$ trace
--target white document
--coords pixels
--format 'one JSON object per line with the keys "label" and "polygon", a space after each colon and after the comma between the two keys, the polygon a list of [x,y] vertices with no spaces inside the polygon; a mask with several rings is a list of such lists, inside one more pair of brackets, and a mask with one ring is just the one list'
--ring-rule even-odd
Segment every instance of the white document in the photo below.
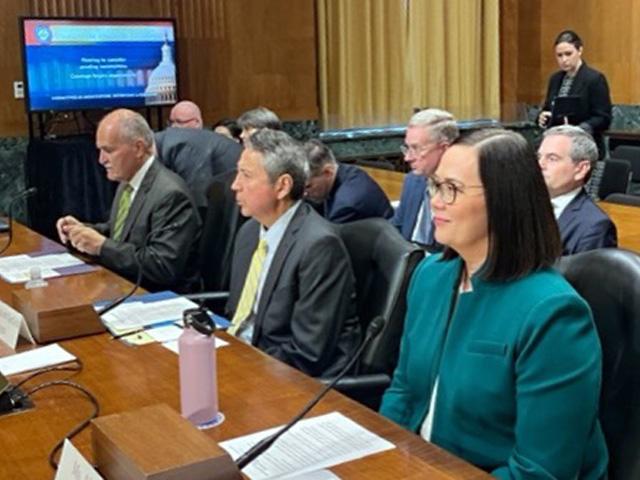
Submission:
{"label": "white document", "polygon": [[286,477],[290,480],[340,480],[340,477],[328,470],[322,469],[324,470],[320,470],[313,472],[308,472],[301,475],[297,475]]}
{"label": "white document", "polygon": [[58,468],[54,480],[102,480],[102,478],[88,461],[82,455],[68,439],[65,439]]}
{"label": "white document", "polygon": [[162,327],[151,328],[144,331],[156,341],[161,343],[177,340],[183,332],[183,329],[175,325],[171,325]]}
{"label": "white document", "polygon": [[155,301],[144,302],[138,301],[127,302],[120,305],[112,310],[102,317],[103,321],[108,328],[113,331],[125,331],[131,329],[139,328],[156,323],[182,319],[183,311],[187,309],[198,308],[197,304],[183,297],[176,297],[170,299]]}
{"label": "white document", "polygon": [[10,306],[0,300],[0,339],[12,348],[15,349],[18,340],[18,336],[21,336],[33,344],[36,343],[22,314],[21,314]]}
{"label": "white document", "polygon": [[42,278],[50,278],[62,275],[54,269],[83,265],[83,261],[68,253],[57,253],[55,254],[32,256],[23,254],[6,257],[0,259],[0,274],[7,282],[14,283],[20,283],[30,280],[30,272],[32,267],[37,267],[40,269]]}
{"label": "white document", "polygon": [[[302,474],[333,466],[369,455],[394,448],[393,444],[367,430],[337,411],[301,421],[276,441],[270,449],[242,470],[253,480],[280,479],[300,477]],[[234,459],[236,459],[263,438],[277,431],[280,427],[219,443]]]}
{"label": "white document", "polygon": [[24,319],[22,315],[11,307],[5,303],[0,301],[0,339],[6,344],[13,349],[16,347],[22,323]]}
{"label": "white document", "polygon": [[[162,344],[164,347],[177,354],[179,354],[178,340],[173,340],[171,341],[167,341]],[[217,337],[215,339],[215,345],[216,349],[229,345],[228,342]],[[155,330],[157,329],[152,329]]]}
{"label": "white document", "polygon": [[7,376],[32,370],[69,362],[77,358],[65,350],[56,343],[47,346],[5,357],[0,358],[0,372]]}

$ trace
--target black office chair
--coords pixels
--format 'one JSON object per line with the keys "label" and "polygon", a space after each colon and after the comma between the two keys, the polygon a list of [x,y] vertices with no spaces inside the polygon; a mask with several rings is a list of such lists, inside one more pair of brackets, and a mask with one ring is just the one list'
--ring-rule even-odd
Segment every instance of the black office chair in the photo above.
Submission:
{"label": "black office chair", "polygon": [[621,145],[616,147],[611,154],[611,158],[627,160],[630,163],[632,174],[631,182],[640,182],[640,147],[636,146],[625,145]]}
{"label": "black office chair", "polygon": [[619,204],[635,206],[640,206],[640,195],[633,195],[627,194],[616,193],[606,196],[605,201]]}
{"label": "black office chair", "polygon": [[603,199],[614,193],[626,193],[628,188],[631,176],[631,169],[629,161],[611,158],[605,161],[601,181],[598,192],[598,198]]}
{"label": "black office chair", "polygon": [[416,266],[424,256],[423,250],[405,240],[396,229],[388,221],[378,218],[372,218],[336,226],[349,254],[356,279],[357,309],[364,332],[372,319],[380,315],[387,321],[382,331],[364,351],[358,369],[353,375],[344,378],[335,386],[338,390],[374,409],[378,408],[382,394],[388,386],[397,362],[400,341],[402,334],[406,309],[406,292],[410,278]]}
{"label": "black office chair", "polygon": [[603,354],[603,380],[600,401],[600,419],[610,455],[609,480],[622,480],[640,478],[640,394],[640,256],[630,251],[615,249],[599,249],[561,258],[557,266],[559,270],[591,307],[600,338]]}
{"label": "black office chair", "polygon": [[229,171],[214,177],[207,192],[208,205],[205,216],[200,244],[199,261],[199,268],[202,279],[202,286],[204,291],[227,291],[229,287],[231,264],[231,259],[235,238],[238,231],[247,218],[241,215],[233,193],[230,188],[235,177],[236,171]]}

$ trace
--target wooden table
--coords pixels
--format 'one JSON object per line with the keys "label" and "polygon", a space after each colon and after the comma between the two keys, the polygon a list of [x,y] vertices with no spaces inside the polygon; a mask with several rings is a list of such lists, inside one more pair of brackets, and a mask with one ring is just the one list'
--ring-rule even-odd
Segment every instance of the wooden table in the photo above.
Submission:
{"label": "wooden table", "polygon": [[[60,284],[79,295],[83,295],[98,300],[103,300],[116,298],[130,289],[132,284],[114,273],[98,265],[96,270],[90,273],[53,278],[46,280],[50,284]],[[58,253],[67,251],[62,245],[52,241],[34,232],[21,224],[14,222],[13,240],[11,246],[2,256],[15,255],[21,253]],[[24,284],[10,284],[0,280],[0,300],[10,304],[12,300],[12,291],[24,290]],[[0,234],[0,245],[4,245],[8,234]]]}
{"label": "wooden table", "polygon": [[[220,407],[226,418],[223,424],[206,432],[210,437],[219,441],[282,424],[298,412],[321,387],[317,381],[251,347],[222,334],[232,344],[218,350],[218,376]],[[70,378],[90,389],[99,400],[102,415],[134,409],[162,402],[179,411],[178,357],[158,344],[132,348],[101,334],[60,342],[62,346],[84,362],[84,370]],[[339,477],[347,479],[420,479],[489,478],[485,473],[394,424],[368,409],[336,392],[331,392],[310,414],[315,415],[337,410],[397,445],[394,449],[332,468]],[[35,409],[26,412],[0,418],[0,450],[2,454],[0,465],[0,478],[51,478],[53,473],[47,462],[48,453],[55,443],[92,410],[89,402],[76,391],[62,386],[34,393]],[[21,229],[13,252],[17,253],[21,246],[38,246],[44,241],[26,229]],[[93,461],[89,431],[84,431],[74,441],[86,457]],[[28,385],[36,385],[42,381],[68,376],[60,372],[45,375],[31,381]],[[4,298],[6,291],[16,287],[0,281],[0,290]],[[68,277],[77,288],[82,285]]]}
{"label": "wooden table", "polygon": [[619,247],[631,250],[640,253],[640,207],[606,202],[599,202],[598,204],[610,217],[616,226],[618,238],[618,243]]}

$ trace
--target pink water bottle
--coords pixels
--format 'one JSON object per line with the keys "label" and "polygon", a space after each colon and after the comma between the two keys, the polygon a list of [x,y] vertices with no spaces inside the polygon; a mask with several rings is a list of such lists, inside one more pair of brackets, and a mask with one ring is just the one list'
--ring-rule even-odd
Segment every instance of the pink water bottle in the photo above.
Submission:
{"label": "pink water bottle", "polygon": [[215,338],[213,334],[215,327],[214,323],[206,313],[199,309],[190,309],[183,312],[184,322],[184,330],[178,341],[179,351],[181,410],[182,415],[197,427],[203,429],[216,425],[219,419],[218,404],[215,347]]}

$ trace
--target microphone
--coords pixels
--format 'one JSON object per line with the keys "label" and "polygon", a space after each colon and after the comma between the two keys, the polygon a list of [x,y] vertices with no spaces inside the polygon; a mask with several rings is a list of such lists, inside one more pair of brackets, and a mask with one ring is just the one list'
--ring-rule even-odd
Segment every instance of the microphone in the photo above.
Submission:
{"label": "microphone", "polygon": [[12,242],[13,232],[13,212],[16,202],[22,199],[27,198],[36,194],[38,189],[34,186],[23,191],[12,198],[9,204],[8,211],[8,238],[7,242],[4,247],[0,251],[0,256],[8,249]]}
{"label": "microphone", "polygon": [[[104,308],[97,313],[101,317],[121,304],[131,297],[140,286],[142,282],[143,268],[138,256],[134,255],[135,262],[137,267],[137,274],[134,286],[127,293],[108,304]],[[158,229],[148,232],[144,240],[141,250],[143,250],[147,247],[150,240],[153,236],[169,230],[177,229],[178,225],[175,221]]]}
{"label": "microphone", "polygon": [[298,414],[287,424],[273,434],[263,439],[257,443],[237,459],[235,463],[240,470],[260,456],[272,446],[275,441],[303,418],[351,368],[356,361],[361,355],[364,349],[382,330],[387,321],[381,316],[377,316],[372,320],[367,329],[365,338],[353,356],[344,368],[304,407],[302,411]]}

